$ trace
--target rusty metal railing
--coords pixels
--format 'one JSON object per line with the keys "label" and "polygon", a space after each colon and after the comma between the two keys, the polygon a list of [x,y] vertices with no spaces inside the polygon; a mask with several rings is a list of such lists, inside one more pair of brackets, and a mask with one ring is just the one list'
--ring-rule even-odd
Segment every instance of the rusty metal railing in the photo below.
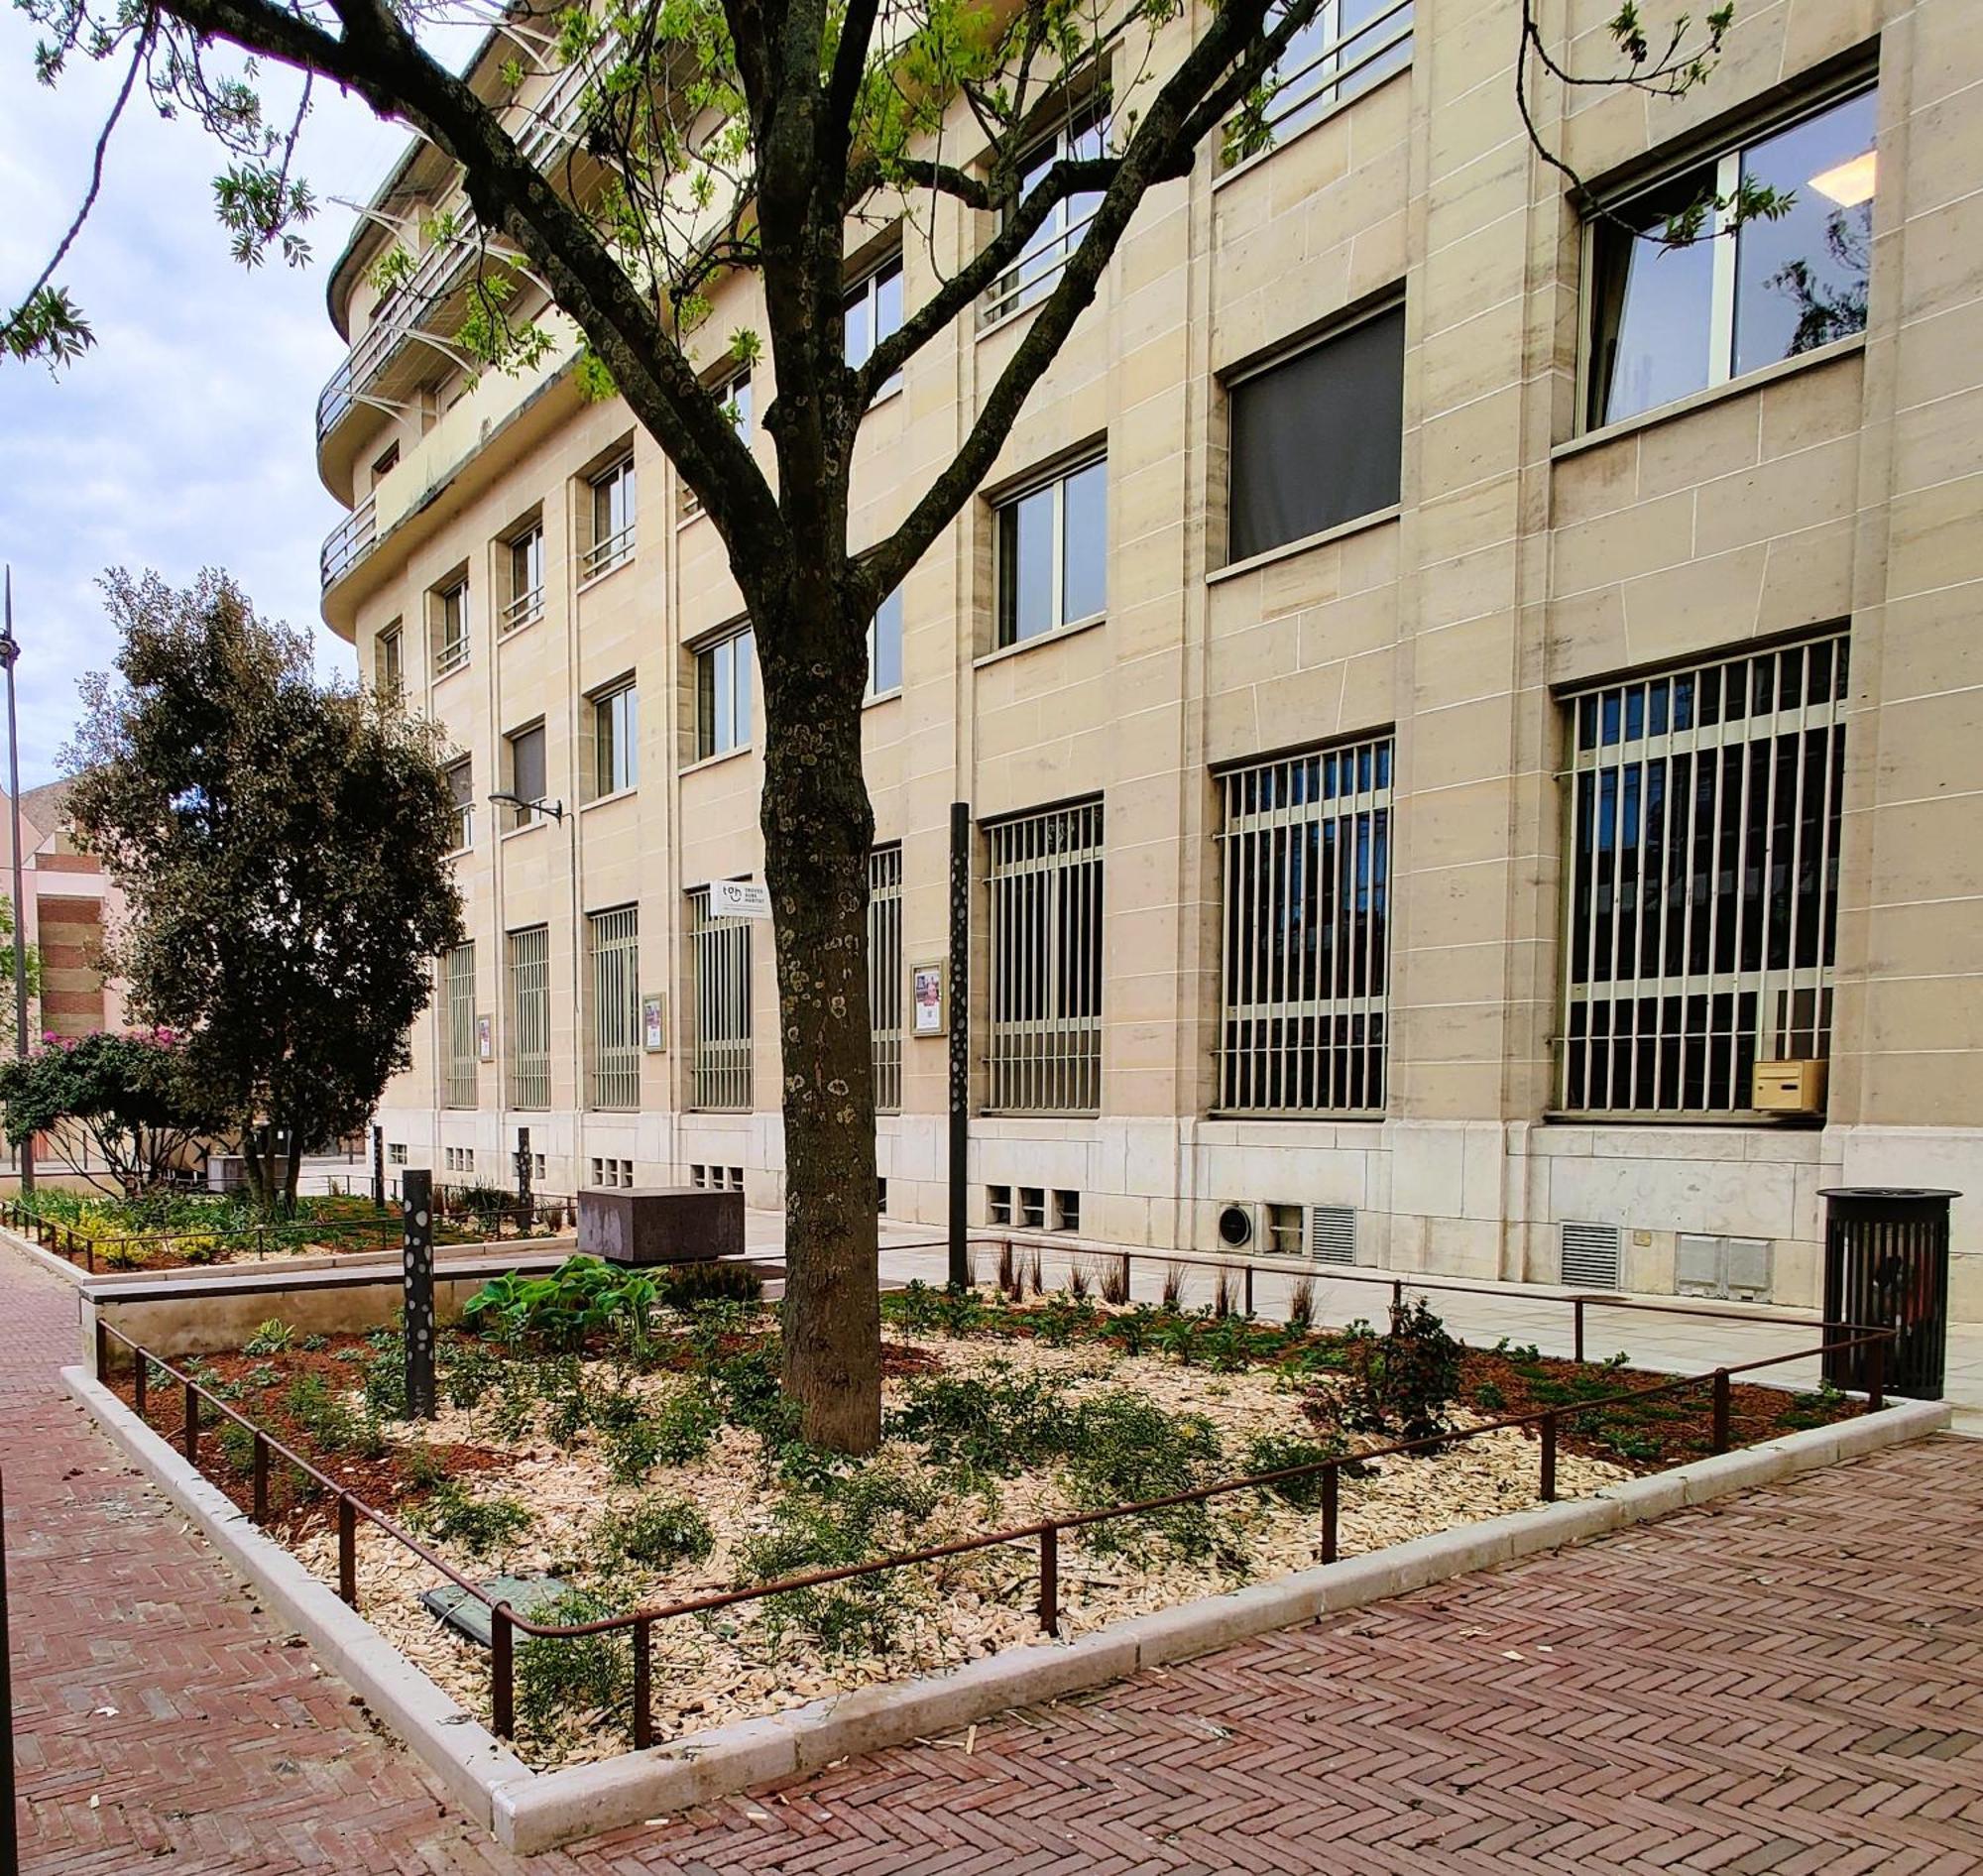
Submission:
{"label": "rusty metal railing", "polygon": [[269,1466],[273,1454],[333,1497],[337,1536],[339,1595],[357,1611],[356,1530],[360,1518],[378,1527],[453,1585],[491,1610],[492,1729],[500,1738],[515,1736],[515,1636],[566,1640],[630,1630],[633,1667],[631,1731],[636,1751],[652,1744],[651,1649],[654,1624],[1014,1544],[1037,1544],[1037,1617],[1043,1634],[1056,1638],[1060,1630],[1059,1546],[1062,1533],[1320,1476],[1322,1496],[1321,1563],[1338,1562],[1341,1472],[1384,1458],[1427,1453],[1509,1429],[1537,1428],[1539,1455],[1538,1498],[1547,1503],[1556,1499],[1558,1448],[1563,1423],[1636,1400],[1705,1386],[1711,1388],[1710,1450],[1717,1455],[1730,1450],[1732,1377],[1849,1348],[1868,1348],[1867,1413],[1882,1409],[1885,1353],[1899,1332],[1883,1328],[1854,1332],[1837,1341],[1570,1404],[1503,1416],[1493,1421],[1268,1472],[1235,1477],[1165,1496],[1064,1515],[872,1560],[725,1590],[577,1624],[537,1623],[492,1595],[393,1520],[241,1414],[186,1373],[153,1354],[98,1316],[95,1326],[96,1374],[107,1379],[113,1341],[130,1351],[134,1365],[134,1408],[142,1421],[147,1413],[149,1363],[183,1390],[182,1446],[188,1462],[197,1466],[202,1402],[252,1435],[251,1513],[258,1526],[269,1520]]}

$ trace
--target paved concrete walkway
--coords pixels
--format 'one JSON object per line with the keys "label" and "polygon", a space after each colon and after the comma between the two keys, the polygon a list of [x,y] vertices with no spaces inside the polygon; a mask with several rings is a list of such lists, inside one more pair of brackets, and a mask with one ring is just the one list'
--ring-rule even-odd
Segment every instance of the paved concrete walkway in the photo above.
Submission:
{"label": "paved concrete walkway", "polygon": [[1247,1645],[1053,1706],[1012,1714],[962,1737],[859,1759],[821,1778],[520,1864],[452,1816],[426,1778],[275,1624],[58,1394],[55,1367],[75,1357],[74,1291],[15,1253],[0,1251],[0,1455],[5,1466],[26,1864],[28,1872],[465,1872],[469,1876],[726,1876],[742,1871],[841,1876],[997,1876],[1033,1870],[1094,1876],[1196,1876],[1212,1872],[1520,1873],[1937,1876],[1983,1870],[1983,1444],[1944,1439]]}

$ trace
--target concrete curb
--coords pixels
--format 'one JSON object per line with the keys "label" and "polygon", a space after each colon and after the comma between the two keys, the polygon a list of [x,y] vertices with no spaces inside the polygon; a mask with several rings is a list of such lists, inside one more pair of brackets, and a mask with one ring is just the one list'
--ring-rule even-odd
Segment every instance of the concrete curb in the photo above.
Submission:
{"label": "concrete curb", "polygon": [[542,1774],[530,1771],[391,1647],[84,1370],[67,1367],[63,1380],[135,1464],[189,1513],[219,1550],[401,1735],[503,1845],[525,1855],[886,1746],[956,1729],[1010,1708],[1051,1700],[1248,1638],[1573,1543],[1940,1431],[1952,1417],[1945,1402],[1908,1402],[1839,1425],[1813,1429],[1614,1485],[1588,1498],[1538,1506],[1108,1625],[1072,1642],[1015,1648],[943,1674],[872,1686],[599,1763]]}
{"label": "concrete curb", "polygon": [[341,1676],[440,1779],[453,1799],[486,1827],[494,1829],[497,1795],[539,1777],[468,1714],[285,1549],[264,1534],[224,1494],[79,1365],[60,1370],[70,1393],[95,1416],[116,1447],[188,1515],[229,1566],[250,1583],[279,1619],[307,1639],[317,1660]]}
{"label": "concrete curb", "polygon": [[[340,1253],[302,1253],[212,1264],[90,1270],[49,1250],[10,1228],[0,1227],[0,1242],[19,1250],[80,1290],[93,1286],[113,1294],[116,1287],[179,1279],[194,1282],[261,1271],[283,1275],[324,1270],[373,1270],[388,1274],[400,1271],[405,1257],[400,1247]],[[498,1257],[513,1249],[523,1254],[547,1254],[575,1247],[575,1232],[568,1231],[545,1238],[484,1240],[436,1247],[437,1264],[456,1258]]]}

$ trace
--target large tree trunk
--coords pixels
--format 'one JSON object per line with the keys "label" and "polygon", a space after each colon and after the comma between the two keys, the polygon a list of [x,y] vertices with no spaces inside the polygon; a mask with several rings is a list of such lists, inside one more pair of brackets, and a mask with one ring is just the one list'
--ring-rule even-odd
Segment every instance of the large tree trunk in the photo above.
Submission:
{"label": "large tree trunk", "polygon": [[773,902],[783,1083],[787,1274],[783,1315],[783,1374],[786,1396],[799,1404],[805,1439],[847,1454],[869,1453],[878,1444],[880,1384],[873,1073],[866,931],[873,817],[862,769],[862,705],[866,682],[866,617],[853,618],[863,602],[841,584],[837,560],[800,577],[783,617],[758,618],[766,709],[765,777],[760,816],[765,845],[765,878]]}

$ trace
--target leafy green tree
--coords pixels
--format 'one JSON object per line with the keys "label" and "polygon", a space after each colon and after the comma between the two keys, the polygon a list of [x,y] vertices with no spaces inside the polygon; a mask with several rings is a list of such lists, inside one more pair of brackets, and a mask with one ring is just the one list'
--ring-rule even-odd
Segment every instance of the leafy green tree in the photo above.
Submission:
{"label": "leafy green tree", "polygon": [[[115,570],[103,582],[122,639],[115,672],[84,680],[84,718],[63,760],[74,777],[68,808],[78,842],[101,857],[128,896],[128,915],[107,946],[137,1011],[183,1034],[184,1061],[216,1117],[242,1130],[250,1193],[266,1208],[293,1204],[301,1146],[349,1132],[368,1119],[389,1078],[408,1063],[408,1027],[430,998],[435,955],[462,940],[460,900],[451,876],[452,811],[436,729],[358,689],[316,680],[306,636],[260,620],[232,581],[210,571],[184,592]],[[263,1125],[296,1142],[283,1181],[262,1147]]]}
{"label": "leafy green tree", "polygon": [[124,1194],[155,1185],[173,1168],[181,1150],[218,1123],[200,1077],[189,1069],[185,1039],[165,1028],[124,1033],[96,1032],[80,1037],[48,1036],[28,1056],[0,1063],[0,1098],[8,1139],[16,1145],[41,1132],[70,1171]]}
{"label": "leafy green tree", "polygon": [[[16,0],[43,29],[37,67],[53,83],[78,55],[125,68],[113,122],[142,78],[155,101],[204,125],[227,153],[215,205],[243,263],[303,260],[314,197],[292,162],[312,83],[333,82],[425,139],[459,167],[468,209],[429,218],[418,239],[472,258],[467,313],[442,342],[495,368],[543,365],[560,342],[535,310],[547,296],[584,335],[570,369],[588,395],[622,397],[712,518],[753,621],[763,683],[765,784],[760,811],[777,961],[787,1206],[784,1381],[810,1439],[850,1452],[871,1450],[880,1434],[874,1109],[865,918],[873,816],[863,777],[861,736],[869,621],[984,483],[1025,403],[1094,296],[1132,217],[1150,191],[1189,174],[1203,148],[1229,162],[1266,146],[1276,63],[1315,18],[1320,0],[580,0],[543,10],[429,0]],[[1019,270],[1035,297],[1021,335],[978,393],[953,450],[879,537],[854,537],[850,481],[863,414],[904,367]],[[849,251],[897,221],[941,264],[936,288],[864,357],[848,356],[842,316]],[[1728,27],[1724,9],[1660,55],[1627,4],[1612,31],[1627,68],[1615,81],[1673,96],[1704,75]],[[0,328],[9,349],[58,363],[92,340],[55,277],[82,216]],[[762,358],[776,390],[760,420],[776,459],[767,477],[739,433],[723,378]],[[765,330],[709,331],[716,285],[743,272],[761,282]],[[459,76],[432,54],[437,29],[467,20],[491,29],[477,72]],[[1041,164],[1037,140],[1093,100],[1106,126]],[[519,102],[526,85],[577,73],[571,118]],[[415,266],[410,238],[374,275],[383,295],[404,289]],[[279,65],[305,75],[284,105],[272,105],[263,81]],[[1522,42],[1522,69],[1553,57],[1540,32]]]}

